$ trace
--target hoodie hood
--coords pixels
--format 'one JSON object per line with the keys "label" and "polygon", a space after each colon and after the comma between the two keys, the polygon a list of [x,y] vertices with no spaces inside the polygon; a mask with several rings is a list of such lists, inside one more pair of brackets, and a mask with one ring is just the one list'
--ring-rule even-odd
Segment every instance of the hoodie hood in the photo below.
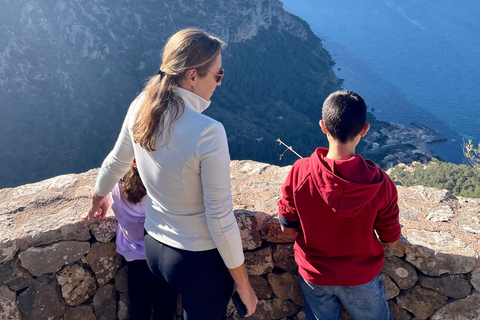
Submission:
{"label": "hoodie hood", "polygon": [[329,149],[321,148],[317,148],[310,158],[313,173],[312,177],[316,188],[329,207],[338,215],[344,217],[355,217],[377,194],[384,180],[383,172],[378,168],[374,162],[364,159],[358,154],[353,156],[347,160],[334,160],[326,158]]}

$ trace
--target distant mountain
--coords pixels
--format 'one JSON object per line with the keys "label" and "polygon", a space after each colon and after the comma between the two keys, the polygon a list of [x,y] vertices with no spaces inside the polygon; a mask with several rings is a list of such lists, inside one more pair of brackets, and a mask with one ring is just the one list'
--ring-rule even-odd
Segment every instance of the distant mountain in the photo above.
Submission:
{"label": "distant mountain", "polygon": [[4,167],[0,172],[0,188],[22,184],[69,172],[80,172],[99,165],[113,146],[130,101],[141,91],[145,79],[155,74],[160,62],[160,51],[168,37],[177,30],[187,27],[198,27],[221,37],[228,45],[223,55],[223,64],[226,74],[221,87],[217,89],[211,106],[205,113],[224,123],[228,135],[232,159],[251,159],[279,164],[290,164],[295,156],[288,154],[280,163],[278,159],[283,150],[274,140],[279,137],[306,156],[324,139],[317,128],[322,102],[328,94],[341,86],[341,81],[334,74],[331,68],[334,62],[305,22],[285,11],[279,0],[172,0],[150,1],[110,0],[49,1],[45,0],[0,0],[0,152]]}

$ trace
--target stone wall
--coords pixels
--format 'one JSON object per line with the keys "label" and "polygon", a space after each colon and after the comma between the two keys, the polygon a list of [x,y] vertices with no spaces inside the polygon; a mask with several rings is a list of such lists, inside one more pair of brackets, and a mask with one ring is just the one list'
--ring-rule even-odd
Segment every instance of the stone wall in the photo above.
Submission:
{"label": "stone wall", "polygon": [[[84,222],[79,217],[88,209],[97,170],[91,170],[85,173],[60,176],[37,183],[0,191],[0,319],[68,319],[128,319],[128,306],[125,262],[115,251],[114,241],[116,221],[111,211],[103,222]],[[387,256],[382,274],[394,319],[480,319],[480,200],[453,197],[447,191],[420,187],[398,188],[403,238],[401,242],[394,250],[387,250]],[[251,161],[233,161],[231,168],[235,214],[241,230],[247,267],[251,276],[251,282],[260,300],[254,319],[305,319],[292,249],[292,240],[281,233],[276,215],[276,203],[280,196],[280,188],[290,167],[278,167]],[[239,319],[231,303],[228,309],[230,319]],[[342,318],[351,319],[345,311]]]}

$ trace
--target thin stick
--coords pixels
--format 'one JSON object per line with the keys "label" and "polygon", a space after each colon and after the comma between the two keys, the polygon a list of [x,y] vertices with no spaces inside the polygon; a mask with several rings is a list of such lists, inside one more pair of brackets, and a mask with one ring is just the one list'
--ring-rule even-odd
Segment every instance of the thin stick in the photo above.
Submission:
{"label": "thin stick", "polygon": [[[300,158],[302,159],[303,157],[298,154],[298,153],[294,151],[292,147],[287,145],[282,141],[278,138],[275,140],[280,143],[280,144],[284,146],[289,150]],[[283,155],[284,155],[286,151],[280,156],[280,161]]]}

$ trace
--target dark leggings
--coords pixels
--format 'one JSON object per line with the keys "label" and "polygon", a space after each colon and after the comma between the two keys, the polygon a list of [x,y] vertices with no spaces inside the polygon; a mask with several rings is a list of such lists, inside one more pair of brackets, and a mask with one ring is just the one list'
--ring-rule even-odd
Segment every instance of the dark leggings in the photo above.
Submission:
{"label": "dark leggings", "polygon": [[128,270],[128,291],[130,303],[129,313],[132,320],[173,320],[176,314],[176,309],[177,293],[170,288],[167,284],[161,282],[150,270],[147,264],[146,260],[136,260],[127,262]]}
{"label": "dark leggings", "polygon": [[181,295],[183,312],[182,319],[187,320],[221,320],[226,318],[226,308],[233,291],[233,280],[220,255],[217,249],[196,252],[179,249],[163,244],[147,234],[145,237],[145,251],[148,264],[153,272],[163,283],[167,283],[177,292]]}

